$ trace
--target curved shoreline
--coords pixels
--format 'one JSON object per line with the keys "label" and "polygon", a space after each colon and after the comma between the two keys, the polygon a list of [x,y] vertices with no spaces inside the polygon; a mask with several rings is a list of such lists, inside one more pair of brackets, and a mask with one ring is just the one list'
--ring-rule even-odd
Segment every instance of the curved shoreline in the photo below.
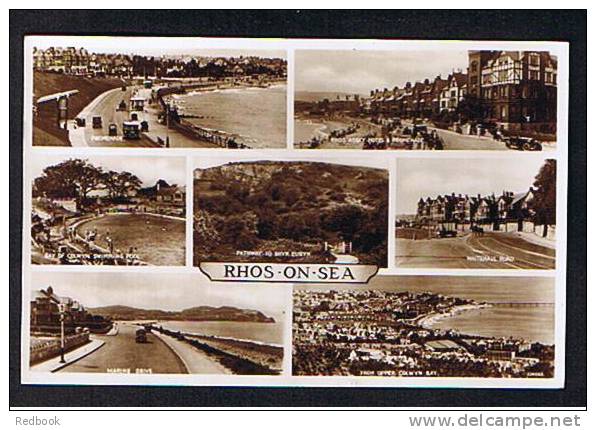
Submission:
{"label": "curved shoreline", "polygon": [[430,313],[416,319],[415,323],[421,327],[428,329],[433,329],[436,324],[441,321],[447,319],[455,317],[462,313],[467,312],[474,311],[482,309],[490,308],[493,306],[488,303],[483,303],[481,304],[471,304],[455,306],[451,308],[448,312],[442,313]]}
{"label": "curved shoreline", "polygon": [[277,89],[287,86],[287,82],[283,80],[283,83],[276,83],[266,86],[228,86],[221,88],[215,88],[211,87],[194,89],[188,92],[179,94],[168,94],[161,97],[163,103],[173,103],[179,109],[180,119],[179,124],[197,130],[202,131],[227,138],[237,138],[240,144],[244,144],[246,148],[253,149],[281,148],[285,147],[285,141],[276,143],[272,142],[273,146],[264,141],[262,137],[256,137],[250,134],[245,134],[235,131],[205,125],[201,120],[204,119],[202,115],[198,117],[191,116],[185,116],[185,112],[188,108],[186,104],[189,98],[196,96],[200,96],[212,93],[245,93],[251,91]]}

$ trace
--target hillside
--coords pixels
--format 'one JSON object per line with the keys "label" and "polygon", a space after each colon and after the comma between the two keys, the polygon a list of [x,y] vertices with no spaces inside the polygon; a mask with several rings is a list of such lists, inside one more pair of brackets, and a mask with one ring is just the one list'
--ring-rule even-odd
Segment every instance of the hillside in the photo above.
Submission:
{"label": "hillside", "polygon": [[132,307],[117,305],[100,307],[88,309],[93,314],[110,317],[114,320],[173,320],[196,321],[235,321],[258,322],[270,323],[275,321],[272,317],[268,317],[259,311],[242,309],[226,306],[218,307],[202,306],[185,309],[181,311],[165,311],[157,309],[141,309]]}
{"label": "hillside", "polygon": [[[99,95],[104,92],[123,85],[123,80],[112,78],[90,78],[79,76],[72,76],[59,73],[39,72],[34,72],[33,79],[33,94],[34,100],[47,95],[76,89],[80,92],[69,99],[69,119],[73,118],[86,106]],[[67,131],[58,129],[56,122],[57,114],[56,103],[48,102],[38,106],[38,111],[33,122],[33,144],[37,146],[57,145],[62,146],[69,146]]]}
{"label": "hillside", "polygon": [[272,252],[295,251],[309,254],[311,259],[300,262],[329,262],[322,249],[324,242],[335,244],[344,241],[351,241],[360,260],[381,263],[386,259],[388,186],[388,172],[382,169],[317,162],[291,161],[260,161],[256,162],[237,162],[195,171],[194,192],[195,228],[195,254],[204,262],[204,258],[231,261],[238,250]]}

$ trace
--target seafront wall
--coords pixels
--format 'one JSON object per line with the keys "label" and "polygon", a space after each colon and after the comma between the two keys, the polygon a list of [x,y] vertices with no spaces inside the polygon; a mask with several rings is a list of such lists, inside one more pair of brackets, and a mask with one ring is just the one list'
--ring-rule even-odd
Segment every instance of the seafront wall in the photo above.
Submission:
{"label": "seafront wall", "polygon": [[[169,122],[169,126],[185,136],[223,148],[242,149],[250,149],[251,147],[238,136],[233,135],[220,130],[211,129],[197,125],[176,115],[170,115]],[[258,86],[243,83],[237,84],[227,81],[218,81],[216,82],[208,82],[180,84],[176,86],[160,88],[156,92],[157,99],[165,116],[168,111],[168,106],[164,98],[173,94],[183,94],[192,91],[206,92],[221,89],[248,88]],[[280,78],[276,79],[268,79],[264,85],[280,83],[286,83],[285,79]]]}
{"label": "seafront wall", "polygon": [[[60,338],[56,338],[35,342],[30,345],[30,364],[35,364],[49,359],[58,356],[61,350]],[[65,337],[65,352],[76,348],[89,342],[89,332],[82,333]]]}
{"label": "seafront wall", "polygon": [[259,343],[255,343],[243,340],[241,341],[230,338],[218,338],[218,337],[184,333],[180,332],[152,326],[152,329],[166,335],[187,343],[192,346],[206,353],[216,359],[223,365],[236,374],[251,375],[272,375],[281,373],[281,365],[283,358],[283,347],[275,346]]}

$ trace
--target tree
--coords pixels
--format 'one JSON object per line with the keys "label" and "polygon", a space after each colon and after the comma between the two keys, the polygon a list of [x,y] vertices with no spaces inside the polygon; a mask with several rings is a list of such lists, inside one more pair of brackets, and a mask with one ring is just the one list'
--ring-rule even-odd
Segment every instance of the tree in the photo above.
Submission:
{"label": "tree", "polygon": [[141,187],[141,180],[135,175],[126,171],[122,172],[110,171],[103,174],[103,181],[109,191],[111,197],[113,198],[126,196],[129,191],[138,191]]}
{"label": "tree", "polygon": [[323,216],[321,220],[323,227],[329,230],[339,232],[343,240],[351,240],[361,227],[366,217],[365,212],[357,206],[345,204],[345,205],[337,206],[328,213]]}
{"label": "tree", "polygon": [[[556,160],[552,159],[547,159],[535,178],[534,184],[535,192],[535,196],[533,206],[535,213],[535,222],[544,226],[556,224]],[[546,235],[546,227],[543,234]]]}
{"label": "tree", "polygon": [[70,159],[56,165],[45,168],[41,177],[35,179],[35,187],[38,192],[49,196],[62,197],[74,197],[81,201],[85,200],[89,192],[98,189],[103,182],[103,174],[101,168],[95,167],[86,160],[78,159]]}

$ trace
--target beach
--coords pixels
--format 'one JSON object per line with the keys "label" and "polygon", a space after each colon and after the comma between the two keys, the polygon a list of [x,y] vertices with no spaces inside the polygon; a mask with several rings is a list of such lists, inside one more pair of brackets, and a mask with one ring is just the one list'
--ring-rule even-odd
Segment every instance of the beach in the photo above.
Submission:
{"label": "beach", "polygon": [[274,84],[266,87],[239,87],[191,91],[185,94],[171,96],[185,118],[190,124],[213,131],[219,131],[234,137],[239,143],[243,143],[251,148],[284,148],[286,144],[286,84]]}

